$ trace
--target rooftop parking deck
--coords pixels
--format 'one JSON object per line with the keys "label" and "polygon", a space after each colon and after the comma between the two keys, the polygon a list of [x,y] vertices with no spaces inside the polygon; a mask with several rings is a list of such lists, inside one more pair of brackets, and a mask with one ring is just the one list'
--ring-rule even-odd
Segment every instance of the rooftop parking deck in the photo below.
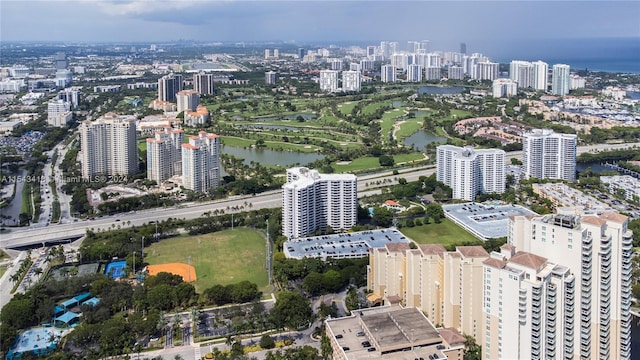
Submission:
{"label": "rooftop parking deck", "polygon": [[483,204],[471,202],[471,203],[444,205],[445,216],[483,241],[492,238],[498,238],[507,236],[509,216],[522,215],[536,215],[536,213],[521,206],[512,204],[502,205],[497,203],[493,204]]}
{"label": "rooftop parking deck", "polygon": [[388,229],[374,230],[358,232],[327,235],[301,238],[289,240],[284,243],[284,252],[286,257],[298,259],[306,258],[355,258],[367,256],[370,248],[380,248],[389,243],[408,243],[411,241],[394,227]]}

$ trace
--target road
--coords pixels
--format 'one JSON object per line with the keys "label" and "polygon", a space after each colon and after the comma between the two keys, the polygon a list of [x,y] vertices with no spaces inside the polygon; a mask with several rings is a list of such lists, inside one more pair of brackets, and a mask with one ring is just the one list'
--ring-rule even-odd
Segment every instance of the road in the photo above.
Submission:
{"label": "road", "polygon": [[14,284],[10,279],[19,269],[21,263],[27,256],[27,252],[23,251],[16,257],[8,267],[7,270],[0,279],[0,309],[10,301],[12,297],[11,291],[14,285]]}
{"label": "road", "polygon": [[[85,234],[87,229],[100,230],[107,230],[120,227],[138,226],[155,221],[161,221],[171,218],[177,218],[192,219],[200,217],[203,213],[222,209],[226,213],[253,209],[251,210],[281,207],[281,190],[273,190],[253,196],[249,195],[235,196],[223,199],[200,203],[190,203],[172,207],[144,210],[130,213],[104,217],[93,220],[73,220],[74,222],[42,227],[33,227],[15,230],[7,234],[3,234],[0,240],[0,248],[14,248],[31,245],[43,244],[48,241],[67,238],[78,238]],[[425,166],[401,170],[397,176],[388,171],[358,177],[358,190],[360,198],[380,191],[375,189],[397,183],[397,178],[403,177],[408,181],[415,181],[421,176],[429,176],[435,172],[435,166]],[[625,144],[604,144],[578,147],[578,154],[582,153],[625,148],[640,147],[640,143],[629,143]],[[514,157],[518,158],[522,156],[522,151],[508,152],[508,159]],[[380,179],[380,185],[376,184]],[[241,210],[232,210],[236,208]]]}

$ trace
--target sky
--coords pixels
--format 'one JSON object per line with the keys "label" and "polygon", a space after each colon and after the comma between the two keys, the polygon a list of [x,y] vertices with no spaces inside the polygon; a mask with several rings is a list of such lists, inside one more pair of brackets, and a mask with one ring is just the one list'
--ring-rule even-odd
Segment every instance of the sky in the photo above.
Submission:
{"label": "sky", "polygon": [[184,39],[200,41],[262,41],[279,40],[306,43],[317,41],[365,41],[396,40],[400,41],[429,39],[435,47],[456,49],[460,42],[484,44],[503,44],[536,39],[633,37],[640,38],[640,1],[360,1],[307,1],[183,0],[160,1],[154,0],[0,0],[0,41],[132,42],[166,42]]}

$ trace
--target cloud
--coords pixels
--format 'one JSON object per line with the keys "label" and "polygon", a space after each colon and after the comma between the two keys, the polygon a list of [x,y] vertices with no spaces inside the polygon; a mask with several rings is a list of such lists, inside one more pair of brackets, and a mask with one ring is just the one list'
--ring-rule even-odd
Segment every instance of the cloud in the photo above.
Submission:
{"label": "cloud", "polygon": [[[133,16],[157,12],[182,10],[202,5],[205,1],[201,0],[175,0],[171,1],[151,0],[113,0],[111,1],[100,1],[96,2],[101,11],[109,15],[126,16]],[[211,1],[206,1],[208,3],[215,3]],[[226,1],[216,1],[219,2],[228,2]]]}

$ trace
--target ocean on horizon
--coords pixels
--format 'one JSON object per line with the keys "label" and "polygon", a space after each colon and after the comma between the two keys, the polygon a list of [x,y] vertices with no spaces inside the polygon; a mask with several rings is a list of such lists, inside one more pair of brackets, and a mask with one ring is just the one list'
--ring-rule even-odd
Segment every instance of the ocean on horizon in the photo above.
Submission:
{"label": "ocean on horizon", "polygon": [[550,39],[543,39],[512,41],[498,45],[489,46],[488,51],[480,51],[496,61],[507,64],[513,60],[535,61],[540,60],[547,62],[550,66],[561,63],[570,65],[572,70],[582,70],[631,73],[640,74],[640,37],[630,38]]}

